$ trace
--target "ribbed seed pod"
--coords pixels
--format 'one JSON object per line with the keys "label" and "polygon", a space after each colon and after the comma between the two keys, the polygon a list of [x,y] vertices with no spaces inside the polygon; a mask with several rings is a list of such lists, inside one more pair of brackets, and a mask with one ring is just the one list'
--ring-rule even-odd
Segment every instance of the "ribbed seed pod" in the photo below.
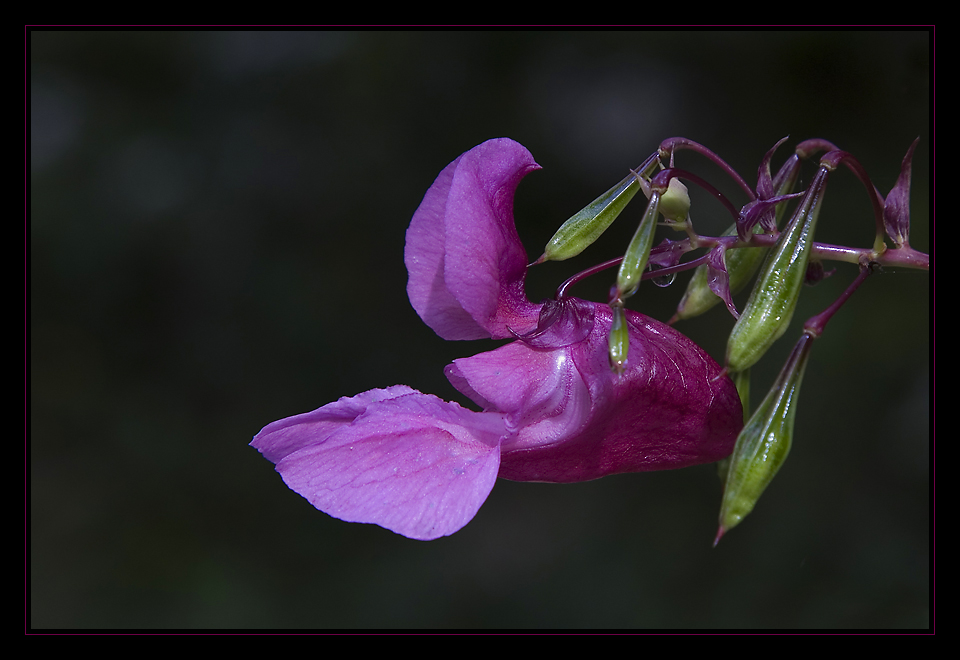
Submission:
{"label": "ribbed seed pod", "polygon": [[740,371],[751,367],[785,331],[791,319],[806,275],[816,222],[825,189],[829,168],[821,167],[793,217],[767,256],[750,297],[729,336],[726,355],[726,366],[729,371]]}
{"label": "ribbed seed pod", "polygon": [[617,290],[617,298],[622,300],[634,294],[638,287],[647,264],[656,228],[659,209],[660,192],[653,191],[651,195],[645,212],[623,258],[618,272],[616,284]]}
{"label": "ribbed seed pod", "polygon": [[564,223],[547,243],[544,253],[536,263],[566,260],[578,255],[599,238],[643,186],[642,179],[654,170],[658,161],[655,157],[650,157],[641,167],[638,173],[633,172]]}
{"label": "ribbed seed pod", "polygon": [[719,528],[716,540],[743,520],[750,512],[785,460],[791,447],[799,390],[814,337],[804,332],[770,391],[747,422],[737,439],[734,451],[729,460],[719,519]]}

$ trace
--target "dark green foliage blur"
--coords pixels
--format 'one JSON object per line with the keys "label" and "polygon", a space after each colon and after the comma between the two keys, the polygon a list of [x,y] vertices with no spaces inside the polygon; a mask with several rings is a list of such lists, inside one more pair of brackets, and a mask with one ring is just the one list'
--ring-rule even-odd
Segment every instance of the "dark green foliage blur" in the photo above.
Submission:
{"label": "dark green foliage blur", "polygon": [[[560,223],[625,176],[667,137],[684,136],[713,148],[753,184],[762,155],[778,140],[823,137],[858,157],[884,195],[895,184],[906,149],[919,134],[913,172],[911,245],[930,251],[931,34],[921,31],[183,31],[38,31],[28,32],[29,101],[28,342],[28,625],[38,629],[374,628],[923,629],[930,625],[929,363],[931,274],[899,270],[871,277],[816,342],[803,382],[792,454],[749,518],[712,549],[721,492],[714,467],[621,476],[568,486],[499,482],[473,522],[452,537],[426,543],[330,518],[285,487],[271,464],[246,445],[264,424],[362,391],[400,383],[464,403],[441,373],[449,360],[491,349],[495,342],[444,342],[420,321],[406,300],[403,243],[407,223],[436,174],[456,156],[490,137],[511,137],[528,147],[543,168],[522,182],[516,200],[517,227],[533,261]],[[852,174],[838,171],[829,182],[816,240],[860,247],[872,244],[874,222],[868,198]],[[754,371],[754,403],[758,402],[799,335],[804,320],[828,306],[856,275],[856,267],[837,263],[835,275],[804,291],[792,327]],[[539,265],[529,276],[528,296],[538,301],[573,273],[622,253],[643,211],[632,204],[603,239],[572,261]],[[732,318],[720,305],[706,316],[676,325],[721,361]],[[665,321],[672,315],[689,275],[668,288],[643,285],[627,306]],[[700,233],[720,233],[731,222],[723,207],[695,191],[691,216]],[[706,160],[685,152],[681,166],[702,173],[741,204],[746,201]],[[614,272],[577,285],[574,295],[605,301]]]}

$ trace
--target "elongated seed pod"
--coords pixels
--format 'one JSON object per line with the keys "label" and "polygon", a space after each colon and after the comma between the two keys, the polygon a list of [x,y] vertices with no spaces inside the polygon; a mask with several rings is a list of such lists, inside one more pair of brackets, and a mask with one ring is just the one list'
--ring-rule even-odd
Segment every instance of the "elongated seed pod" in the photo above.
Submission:
{"label": "elongated seed pod", "polygon": [[656,228],[659,207],[660,193],[654,190],[651,195],[644,215],[629,245],[619,269],[617,277],[617,297],[622,300],[634,294],[638,287],[647,264]]}
{"label": "elongated seed pod", "polygon": [[740,371],[751,367],[786,330],[792,317],[806,273],[815,227],[830,168],[822,166],[790,221],[767,256],[750,297],[729,336],[726,355],[726,366],[729,371]]}
{"label": "elongated seed pod", "polygon": [[811,335],[804,333],[785,364],[772,388],[745,425],[738,438],[733,452],[729,459],[720,513],[717,539],[739,523],[748,515],[787,457],[791,447],[799,391],[813,339]]}
{"label": "elongated seed pod", "polygon": [[596,241],[611,224],[642,187],[642,179],[654,170],[658,161],[652,155],[641,167],[638,173],[633,172],[565,222],[548,242],[543,255],[538,260],[538,264],[547,261],[562,261],[576,256]]}

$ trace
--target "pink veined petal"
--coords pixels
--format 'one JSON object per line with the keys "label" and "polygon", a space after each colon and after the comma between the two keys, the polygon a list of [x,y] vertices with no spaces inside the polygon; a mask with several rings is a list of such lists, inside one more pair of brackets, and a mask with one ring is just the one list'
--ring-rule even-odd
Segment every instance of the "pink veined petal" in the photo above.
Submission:
{"label": "pink veined petal", "polygon": [[513,333],[529,347],[547,349],[562,348],[579,342],[586,338],[592,329],[594,321],[594,304],[575,298],[566,298],[561,301],[548,299],[541,304],[536,328],[526,333]]}
{"label": "pink veined petal", "polygon": [[726,377],[715,380],[722,368],[691,340],[672,328],[643,315],[628,311],[630,349],[625,372],[617,378],[609,369],[606,340],[611,320],[609,308],[598,304],[594,333],[573,352],[577,368],[591,388],[593,414],[586,428],[566,445],[546,448],[534,462],[503,453],[500,476],[575,481],[619,473],[680,468],[720,460],[731,453],[742,423],[742,410],[734,383]]}
{"label": "pink veined petal", "polygon": [[[504,432],[502,414],[474,412],[433,396],[416,392],[371,403],[359,417],[315,442],[303,442],[303,448],[289,454],[277,463],[277,469],[286,484],[317,508],[330,515],[349,522],[373,523],[413,539],[428,540],[454,533],[470,521],[489,494],[495,482],[499,466],[499,444]],[[308,425],[288,427],[289,431],[313,437],[314,428]]]}
{"label": "pink veined petal", "polygon": [[504,338],[510,336],[510,328],[524,332],[535,323],[538,307],[527,301],[523,287],[527,257],[515,228],[512,209],[515,190],[523,176],[539,167],[525,148],[510,139],[502,138],[488,141],[463,154],[443,171],[428,191],[408,227],[405,260],[409,272],[408,293],[412,304],[423,320],[444,339]]}
{"label": "pink veined petal", "polygon": [[485,142],[464,155],[459,164],[449,196],[450,203],[456,205],[458,212],[446,214],[447,252],[445,267],[447,285],[468,312],[496,338],[511,337],[510,329],[523,332],[536,322],[539,307],[528,302],[523,288],[528,258],[515,226],[513,206],[515,192],[523,177],[540,167],[526,148],[510,139],[497,139]]}

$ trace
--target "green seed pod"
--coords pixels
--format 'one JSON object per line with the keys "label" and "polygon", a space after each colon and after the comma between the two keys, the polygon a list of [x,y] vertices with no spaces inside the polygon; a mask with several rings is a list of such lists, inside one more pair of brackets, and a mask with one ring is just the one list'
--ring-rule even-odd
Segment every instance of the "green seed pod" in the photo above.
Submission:
{"label": "green seed pod", "polygon": [[610,305],[613,316],[608,341],[610,366],[618,374],[623,372],[628,355],[629,345],[629,334],[623,306],[619,303],[614,303]]}
{"label": "green seed pod", "polygon": [[618,272],[616,285],[617,289],[617,297],[622,300],[632,295],[636,292],[647,264],[656,228],[659,206],[660,194],[654,190],[651,195],[644,215],[629,245]]}
{"label": "green seed pod", "polygon": [[537,263],[548,261],[562,261],[576,256],[598,239],[612,223],[645,183],[643,177],[649,176],[659,161],[652,155],[641,167],[639,173],[633,172],[582,210],[567,220],[557,231],[547,244],[543,255],[538,259]]}
{"label": "green seed pod", "polygon": [[733,454],[730,455],[719,519],[719,528],[715,544],[723,534],[739,524],[750,512],[785,460],[791,447],[799,390],[814,336],[804,333],[791,354],[770,391],[746,424],[738,437]]}
{"label": "green seed pod", "polygon": [[726,355],[726,365],[729,371],[740,371],[751,367],[785,331],[791,320],[806,274],[816,222],[824,193],[829,169],[821,167],[793,217],[766,258],[755,286],[740,316],[729,336]]}

